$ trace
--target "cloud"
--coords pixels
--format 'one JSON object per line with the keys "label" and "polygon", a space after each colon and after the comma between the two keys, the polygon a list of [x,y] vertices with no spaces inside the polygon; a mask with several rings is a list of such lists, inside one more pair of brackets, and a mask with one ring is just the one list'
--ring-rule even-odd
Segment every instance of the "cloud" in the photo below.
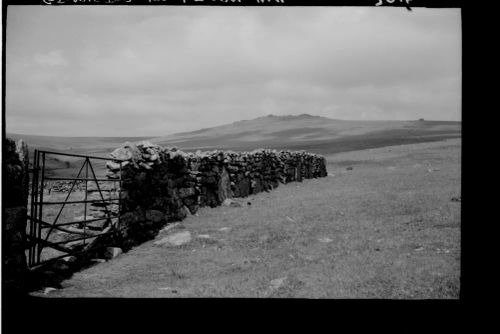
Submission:
{"label": "cloud", "polygon": [[[458,10],[416,8],[411,12],[396,8],[305,7],[112,7],[49,7],[13,6],[8,11],[6,61],[6,114],[8,131],[60,135],[159,135],[196,129],[269,114],[291,114],[306,113],[348,119],[460,119],[461,83],[461,45],[460,14]],[[44,119],[37,124],[29,120],[36,117]]]}
{"label": "cloud", "polygon": [[62,55],[61,51],[57,50],[53,50],[48,53],[44,54],[40,54],[38,53],[34,55],[34,61],[39,64],[41,65],[52,66],[67,66],[68,64],[67,60]]}

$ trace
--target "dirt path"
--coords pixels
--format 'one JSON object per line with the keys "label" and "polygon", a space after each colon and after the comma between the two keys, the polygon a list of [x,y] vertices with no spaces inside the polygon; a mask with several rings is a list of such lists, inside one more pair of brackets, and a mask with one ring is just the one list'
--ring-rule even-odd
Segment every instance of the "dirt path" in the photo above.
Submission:
{"label": "dirt path", "polygon": [[[48,293],[46,297],[286,297],[309,298],[458,298],[460,277],[460,202],[450,199],[461,196],[460,165],[461,140],[455,139],[444,142],[414,144],[343,153],[328,157],[330,177],[282,185],[278,189],[239,200],[241,207],[204,208],[167,232],[162,232],[156,238],[112,260],[82,271],[63,283],[65,288]],[[179,231],[189,231],[192,237],[190,242],[176,247],[156,246],[154,242]],[[32,295],[44,295],[38,291]]]}

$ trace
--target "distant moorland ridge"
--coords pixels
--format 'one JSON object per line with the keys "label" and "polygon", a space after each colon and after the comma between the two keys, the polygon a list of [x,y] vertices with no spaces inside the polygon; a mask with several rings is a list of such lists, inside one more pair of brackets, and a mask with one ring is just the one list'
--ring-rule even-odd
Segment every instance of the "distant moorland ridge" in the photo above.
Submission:
{"label": "distant moorland ridge", "polygon": [[461,122],[447,121],[427,121],[423,120],[405,121],[359,121],[334,119],[306,114],[297,115],[277,116],[273,114],[249,120],[236,121],[232,123],[188,132],[182,132],[159,137],[144,136],[140,137],[62,137],[7,133],[7,137],[15,139],[23,139],[31,149],[35,148],[82,154],[105,156],[125,142],[137,142],[148,140],[156,144],[167,146],[174,146],[186,151],[216,149],[250,150],[260,148],[305,149],[318,153],[328,153],[365,148],[373,146],[377,147],[405,143],[437,140],[461,136]]}

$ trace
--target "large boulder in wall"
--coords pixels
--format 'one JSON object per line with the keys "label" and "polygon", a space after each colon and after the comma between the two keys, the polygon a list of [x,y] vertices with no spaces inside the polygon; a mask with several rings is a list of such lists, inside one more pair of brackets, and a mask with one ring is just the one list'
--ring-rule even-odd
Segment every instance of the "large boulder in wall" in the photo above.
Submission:
{"label": "large boulder in wall", "polygon": [[250,179],[245,177],[246,178],[243,178],[239,181],[235,183],[234,190],[234,194],[233,192],[234,197],[247,197],[250,193]]}
{"label": "large boulder in wall", "polygon": [[232,196],[231,186],[231,182],[229,174],[226,168],[222,168],[222,170],[218,184],[218,198],[220,203],[221,203],[227,198],[231,198]]}
{"label": "large boulder in wall", "polygon": [[299,182],[302,182],[303,179],[302,174],[302,163],[299,163],[296,169],[294,170],[296,171],[295,180]]}

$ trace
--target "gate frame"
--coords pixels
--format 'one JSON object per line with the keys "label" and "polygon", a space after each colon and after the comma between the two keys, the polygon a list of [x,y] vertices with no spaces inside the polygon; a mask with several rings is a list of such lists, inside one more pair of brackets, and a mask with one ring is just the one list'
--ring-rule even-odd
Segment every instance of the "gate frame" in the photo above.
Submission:
{"label": "gate frame", "polygon": [[[122,160],[110,158],[65,153],[34,149],[34,155],[31,182],[30,211],[27,217],[29,221],[29,231],[26,235],[28,252],[27,265],[30,270],[62,258],[98,249],[108,245],[86,248],[92,244],[85,245],[86,239],[94,239],[102,236],[115,234],[120,223],[122,182]],[[76,177],[45,177],[45,161],[46,155],[54,155],[84,158],[84,161]],[[50,202],[44,202],[44,183],[48,180],[58,180],[73,181],[70,189],[64,201]],[[98,179],[90,161],[90,159],[112,161],[120,165],[119,179]],[[48,238],[54,229],[60,230],[62,226],[67,226],[76,224],[83,224],[83,237],[57,242],[50,242]],[[80,204],[84,204],[84,217],[82,221],[73,221],[56,224],[66,204]],[[119,182],[118,198],[105,199],[98,182]],[[87,203],[100,203],[104,204],[106,214],[103,218],[87,219]],[[53,223],[43,221],[43,205],[57,205],[62,205]],[[68,201],[77,181],[85,181],[85,199],[78,201]],[[106,219],[104,232],[93,235],[86,234],[88,222],[100,221]],[[62,255],[41,261],[41,252],[48,247],[67,253]],[[95,182],[101,199],[87,200],[89,182]],[[83,240],[84,249],[75,251],[62,246],[63,244]],[[118,212],[117,217],[111,216],[111,210],[107,210],[107,205],[111,205],[118,200]],[[42,232],[44,228],[49,228],[47,235],[42,239]],[[63,229],[66,233],[82,235],[81,233],[73,232]],[[85,166],[85,177],[81,179],[80,175]],[[89,179],[89,166],[93,176]],[[109,221],[110,226],[106,227]]]}

